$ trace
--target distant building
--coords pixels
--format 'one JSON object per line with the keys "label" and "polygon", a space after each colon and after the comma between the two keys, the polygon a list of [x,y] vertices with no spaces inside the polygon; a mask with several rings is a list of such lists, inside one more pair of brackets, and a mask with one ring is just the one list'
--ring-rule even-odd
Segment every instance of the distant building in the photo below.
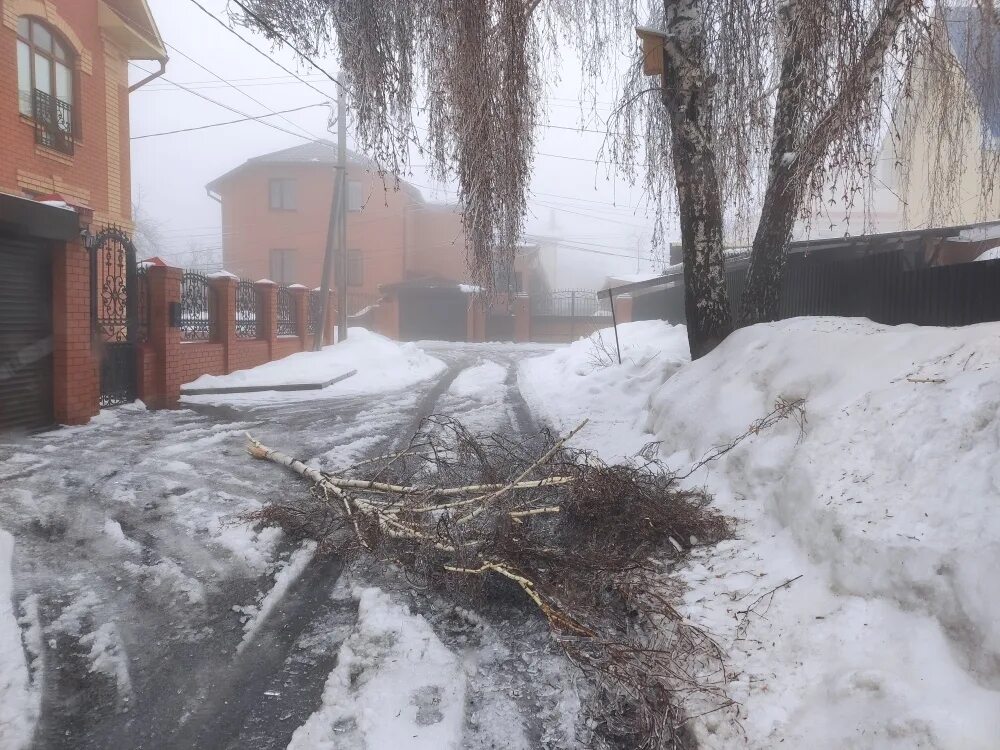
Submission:
{"label": "distant building", "polygon": [[[978,9],[970,4],[966,7],[939,7],[934,31],[947,46],[963,74],[958,91],[950,92],[954,99],[942,100],[933,85],[934,72],[918,58],[914,89],[908,98],[900,98],[890,131],[884,139],[868,192],[855,199],[855,205],[849,209],[840,203],[824,208],[822,215],[796,228],[795,239],[818,239],[886,233],[937,226],[960,226],[1000,218],[1000,184],[991,197],[986,198],[980,157],[984,144],[993,150],[1000,141],[1000,55],[1000,35],[983,20]],[[935,119],[942,106],[968,106],[978,114],[942,142]],[[935,174],[942,163],[955,165],[951,175]],[[838,196],[843,190],[835,185],[830,192]],[[993,61],[983,61],[984,50]]]}
{"label": "distant building", "polygon": [[[337,153],[334,143],[318,141],[255,157],[209,183],[207,192],[222,204],[223,264],[227,270],[253,279],[268,278],[282,284],[299,283],[312,287],[320,286],[327,239]],[[417,188],[401,179],[397,184],[390,175],[383,180],[371,161],[351,152],[348,165],[347,280],[349,295],[358,309],[368,306],[384,287],[410,281],[430,279],[458,284],[467,283],[466,244],[459,207],[426,201]]]}

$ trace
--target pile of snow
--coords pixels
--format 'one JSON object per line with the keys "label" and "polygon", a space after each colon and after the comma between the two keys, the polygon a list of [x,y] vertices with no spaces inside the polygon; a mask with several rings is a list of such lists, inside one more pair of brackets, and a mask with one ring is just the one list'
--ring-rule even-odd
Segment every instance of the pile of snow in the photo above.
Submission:
{"label": "pile of snow", "polygon": [[615,457],[633,455],[654,438],[644,433],[648,403],[651,395],[684,364],[690,361],[686,330],[683,326],[672,326],[659,321],[641,321],[618,325],[618,334],[622,363],[618,364],[614,328],[605,329],[545,356],[524,361],[519,371],[518,386],[533,412],[560,432],[566,433],[587,418],[591,422],[581,438],[586,445],[589,435],[600,439],[593,446],[604,450],[611,449]]}
{"label": "pile of snow", "polygon": [[425,619],[410,612],[406,606],[393,603],[387,594],[376,588],[355,589],[354,595],[358,602],[358,617],[355,629],[339,649],[337,666],[327,680],[322,698],[322,705],[293,735],[288,750],[331,750],[350,747],[359,750],[382,750],[390,748],[408,748],[412,750],[460,750],[465,707],[465,676],[461,660],[443,645]]}
{"label": "pile of snow", "polygon": [[13,537],[6,530],[0,529],[0,747],[14,750],[27,746],[31,741],[40,708],[40,692],[34,683],[28,665],[19,625],[13,606],[13,588],[12,561],[14,545]]}
{"label": "pile of snow", "polygon": [[[737,539],[701,551],[683,571],[685,615],[711,632],[730,655],[731,697],[740,704],[739,717],[718,713],[696,721],[701,747],[914,748],[995,748],[1000,732],[1000,602],[994,581],[1000,557],[1000,323],[953,329],[883,326],[857,319],[801,318],[737,331],[709,356],[683,367],[664,383],[646,382],[646,393],[623,399],[624,383],[605,380],[599,370],[583,376],[593,404],[630,412],[644,439],[656,438],[669,465],[683,470],[769,412],[778,398],[805,400],[806,424],[788,420],[743,444],[690,479],[713,493],[721,510],[737,519]],[[591,429],[588,440],[613,456],[621,449],[611,438]],[[565,406],[571,421],[579,415],[569,400],[548,402],[550,411]],[[573,379],[573,371],[547,372],[543,380]],[[530,379],[541,363],[522,373]]]}
{"label": "pile of snow", "polygon": [[[297,400],[335,395],[358,395],[401,390],[435,376],[445,369],[445,364],[411,343],[399,343],[362,328],[350,328],[347,341],[326,347],[318,352],[302,352],[246,370],[241,370],[223,376],[204,375],[186,385],[192,388],[259,387],[326,382],[351,370],[358,371],[352,377],[321,390],[268,393],[268,398],[291,399]],[[198,401],[239,400],[249,398],[260,401],[261,393],[189,396],[183,398]]]}

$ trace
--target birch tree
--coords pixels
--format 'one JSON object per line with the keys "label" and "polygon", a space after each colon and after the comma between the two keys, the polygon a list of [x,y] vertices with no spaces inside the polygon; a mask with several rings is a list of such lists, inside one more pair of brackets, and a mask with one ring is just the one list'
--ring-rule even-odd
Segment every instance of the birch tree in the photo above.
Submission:
{"label": "birch tree", "polygon": [[[981,22],[994,29],[998,19],[993,0],[653,0],[337,0],[229,0],[235,18],[309,57],[334,48],[351,82],[350,101],[360,145],[390,172],[403,175],[413,146],[432,163],[437,177],[456,179],[463,208],[471,271],[479,285],[492,287],[495,268],[510,265],[523,228],[536,137],[551,74],[560,63],[560,48],[572,45],[583,62],[586,102],[604,94],[603,74],[626,54],[634,61],[619,84],[621,99],[608,126],[607,154],[625,175],[642,180],[654,205],[660,242],[667,219],[679,218],[684,258],[689,338],[694,357],[710,351],[734,326],[724,278],[726,222],[754,229],[748,282],[737,320],[742,325],[776,318],[784,258],[795,221],[828,197],[829,185],[837,184],[848,202],[869,185],[881,142],[903,127],[896,116],[919,109],[905,105],[922,66],[936,71],[922,80],[936,86],[958,86],[964,74],[934,20],[952,5],[970,5]],[[664,73],[652,80],[642,75],[634,28],[642,23],[664,29]],[[937,132],[944,141],[975,107],[967,98],[945,97]],[[996,75],[996,49],[989,43],[980,51],[984,76]],[[941,176],[955,169],[955,156],[937,159]],[[983,149],[983,160],[996,160],[996,150]]]}

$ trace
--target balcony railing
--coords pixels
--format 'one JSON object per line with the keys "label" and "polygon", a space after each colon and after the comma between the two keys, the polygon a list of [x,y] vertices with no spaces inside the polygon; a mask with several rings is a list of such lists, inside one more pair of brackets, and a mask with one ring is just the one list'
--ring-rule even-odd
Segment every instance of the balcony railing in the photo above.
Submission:
{"label": "balcony railing", "polygon": [[71,156],[74,152],[73,107],[68,103],[39,90],[35,89],[33,93],[33,115],[35,123],[35,133],[36,143]]}

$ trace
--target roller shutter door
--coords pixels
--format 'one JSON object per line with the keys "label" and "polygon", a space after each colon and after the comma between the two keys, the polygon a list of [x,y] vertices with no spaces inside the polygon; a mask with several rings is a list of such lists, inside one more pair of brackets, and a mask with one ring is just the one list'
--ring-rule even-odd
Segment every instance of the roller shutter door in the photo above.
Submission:
{"label": "roller shutter door", "polygon": [[47,246],[0,237],[0,431],[36,429],[50,425],[53,420],[51,273],[51,256]]}
{"label": "roller shutter door", "polygon": [[461,342],[467,340],[467,319],[468,297],[458,289],[444,288],[412,288],[399,291],[400,337],[403,341],[433,340]]}

